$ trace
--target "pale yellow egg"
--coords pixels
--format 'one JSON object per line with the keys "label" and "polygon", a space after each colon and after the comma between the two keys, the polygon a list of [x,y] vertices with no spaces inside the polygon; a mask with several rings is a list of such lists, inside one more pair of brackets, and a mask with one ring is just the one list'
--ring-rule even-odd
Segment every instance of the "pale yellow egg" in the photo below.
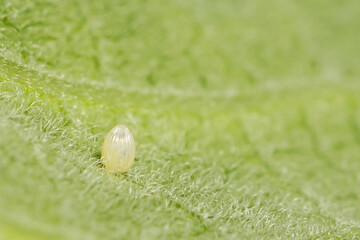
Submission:
{"label": "pale yellow egg", "polygon": [[115,173],[124,173],[128,171],[134,163],[135,153],[135,141],[131,133],[128,128],[123,125],[119,124],[109,131],[105,138],[102,149],[102,154],[101,159],[106,169],[107,169]]}

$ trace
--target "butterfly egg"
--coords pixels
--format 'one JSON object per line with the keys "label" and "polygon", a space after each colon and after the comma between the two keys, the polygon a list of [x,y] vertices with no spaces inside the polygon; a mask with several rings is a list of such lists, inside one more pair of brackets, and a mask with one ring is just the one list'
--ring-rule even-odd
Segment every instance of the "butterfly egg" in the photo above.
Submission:
{"label": "butterfly egg", "polygon": [[106,136],[103,144],[102,151],[101,159],[106,169],[116,173],[124,173],[128,171],[134,163],[135,153],[135,141],[131,133],[128,128],[123,125],[119,124],[109,131],[109,132]]}

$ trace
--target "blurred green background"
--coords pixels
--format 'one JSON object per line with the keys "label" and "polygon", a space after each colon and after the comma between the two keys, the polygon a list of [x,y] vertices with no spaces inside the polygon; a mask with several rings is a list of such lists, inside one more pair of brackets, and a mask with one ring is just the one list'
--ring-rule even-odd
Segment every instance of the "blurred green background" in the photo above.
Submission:
{"label": "blurred green background", "polygon": [[[275,0],[264,1],[144,0],[126,1],[106,0],[100,1],[0,0],[0,239],[12,240],[65,239],[346,239],[360,239],[360,93],[360,2],[355,0],[333,1],[297,1]],[[108,173],[100,163],[101,145],[106,133],[117,123],[125,124],[132,132],[137,143],[136,163],[127,174],[119,176]]]}

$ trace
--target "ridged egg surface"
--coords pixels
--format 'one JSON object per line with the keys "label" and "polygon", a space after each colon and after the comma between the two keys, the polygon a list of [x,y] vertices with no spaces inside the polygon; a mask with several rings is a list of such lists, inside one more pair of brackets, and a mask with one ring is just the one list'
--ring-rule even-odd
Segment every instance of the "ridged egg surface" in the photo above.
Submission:
{"label": "ridged egg surface", "polygon": [[131,133],[128,128],[123,125],[118,125],[111,129],[110,131],[106,136],[103,145],[102,150],[102,154],[101,159],[106,169],[116,173],[124,173],[128,171],[134,163],[135,153],[135,141]]}

